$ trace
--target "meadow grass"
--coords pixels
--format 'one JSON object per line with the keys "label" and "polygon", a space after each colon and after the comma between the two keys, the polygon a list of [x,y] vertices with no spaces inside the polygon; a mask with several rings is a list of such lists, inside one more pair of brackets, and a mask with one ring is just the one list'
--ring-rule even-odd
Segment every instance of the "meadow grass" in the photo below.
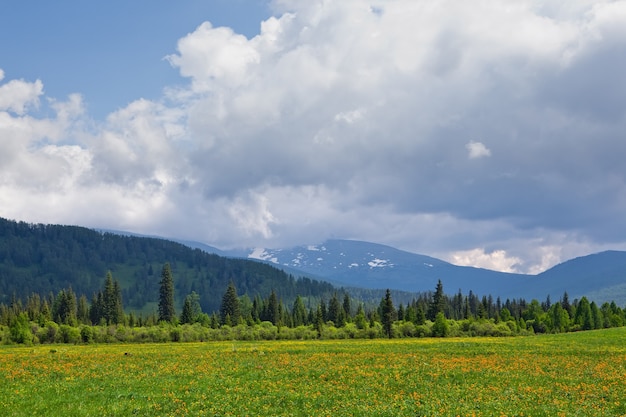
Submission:
{"label": "meadow grass", "polygon": [[626,328],[597,331],[528,337],[317,341],[231,342],[189,343],[185,344],[69,345],[0,348],[0,416],[406,416],[626,416]]}

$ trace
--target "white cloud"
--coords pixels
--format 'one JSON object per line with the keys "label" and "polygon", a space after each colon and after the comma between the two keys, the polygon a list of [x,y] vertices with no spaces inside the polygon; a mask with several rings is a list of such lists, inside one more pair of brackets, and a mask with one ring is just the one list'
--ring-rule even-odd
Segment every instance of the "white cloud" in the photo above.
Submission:
{"label": "white cloud", "polygon": [[181,55],[170,55],[166,58],[173,66],[180,67],[181,75],[193,78],[195,87],[201,90],[211,89],[211,84],[217,80],[221,83],[226,83],[231,87],[238,87],[250,73],[249,67],[259,62],[259,54],[248,42],[245,36],[234,33],[231,28],[221,27],[215,28],[208,22],[204,22],[194,32],[179,40],[177,49]]}
{"label": "white cloud", "polygon": [[245,235],[249,236],[259,234],[264,238],[267,239],[272,237],[271,225],[277,222],[269,208],[268,200],[265,196],[253,193],[249,193],[246,197],[238,197],[232,204],[229,209],[230,215],[235,222],[238,228],[242,230]]}
{"label": "white cloud", "polygon": [[474,159],[491,156],[491,152],[483,143],[479,142],[470,141],[470,142],[466,144],[466,148],[468,151],[468,155],[469,159]]}
{"label": "white cloud", "polygon": [[456,252],[451,254],[449,261],[456,265],[476,267],[507,272],[519,272],[518,266],[521,262],[521,259],[509,256],[505,250],[497,250],[487,253],[484,248],[477,248],[475,249]]}
{"label": "white cloud", "polygon": [[[100,121],[91,121],[79,94],[61,100],[45,97],[42,81],[9,80],[0,84],[0,215],[28,220],[84,224],[191,238],[219,246],[279,246],[321,241],[330,236],[372,240],[473,265],[508,270],[539,271],[582,251],[621,245],[624,241],[626,199],[623,132],[626,127],[626,92],[621,71],[626,61],[619,53],[626,45],[626,2],[555,1],[477,2],[394,0],[365,4],[359,0],[334,1],[273,1],[276,16],[260,23],[260,35],[249,39],[226,27],[215,27],[207,21],[178,41],[177,50],[166,58],[190,84],[167,88],[162,100],[136,100]],[[39,116],[33,111],[42,103],[50,105],[52,116]]]}
{"label": "white cloud", "polygon": [[[29,107],[36,107],[39,103],[39,98],[43,93],[43,84],[39,79],[32,83],[21,80],[12,80],[0,86],[0,111],[8,111],[13,112],[19,115],[24,115]],[[1,73],[0,82],[4,77],[4,72]]]}

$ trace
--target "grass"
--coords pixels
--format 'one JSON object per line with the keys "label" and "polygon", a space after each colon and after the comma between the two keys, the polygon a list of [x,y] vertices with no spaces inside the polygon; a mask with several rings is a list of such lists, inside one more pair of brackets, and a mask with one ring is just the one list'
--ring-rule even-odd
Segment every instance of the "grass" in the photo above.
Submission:
{"label": "grass", "polygon": [[291,416],[626,416],[626,327],[600,331],[530,337],[378,340],[243,342],[220,342],[179,344],[0,347],[0,415],[9,416]]}

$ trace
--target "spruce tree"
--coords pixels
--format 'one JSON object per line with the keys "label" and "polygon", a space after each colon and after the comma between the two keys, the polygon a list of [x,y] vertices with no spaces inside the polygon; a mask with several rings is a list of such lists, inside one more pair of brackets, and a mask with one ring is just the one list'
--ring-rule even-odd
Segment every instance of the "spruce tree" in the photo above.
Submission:
{"label": "spruce tree", "polygon": [[192,293],[186,296],[184,302],[183,308],[180,321],[183,324],[192,324],[198,321],[199,317],[202,312],[199,302],[199,295],[192,290]]}
{"label": "spruce tree", "polygon": [[192,311],[191,300],[187,296],[184,301],[183,308],[181,315],[180,322],[182,324],[192,324],[194,320]]}
{"label": "spruce tree", "polygon": [[78,301],[77,312],[77,318],[80,324],[87,324],[90,322],[89,315],[89,309],[87,299],[85,295],[81,295],[81,296]]}
{"label": "spruce tree", "polygon": [[279,325],[280,318],[279,311],[279,304],[278,299],[276,293],[272,290],[267,302],[267,316],[266,320],[270,321],[273,325]]}
{"label": "spruce tree", "polygon": [[432,300],[428,309],[427,316],[428,320],[434,321],[438,313],[440,312],[444,313],[445,308],[446,304],[445,296],[443,290],[443,286],[440,279],[438,281],[435,292],[433,295]]}
{"label": "spruce tree", "polygon": [[329,302],[328,309],[328,320],[333,322],[336,327],[342,327],[345,323],[343,317],[343,310],[340,304],[335,292]]}
{"label": "spruce tree", "polygon": [[115,292],[115,288],[111,272],[109,271],[106,276],[103,296],[104,304],[104,316],[108,324],[117,324],[117,297]]}
{"label": "spruce tree", "polygon": [[390,290],[388,288],[384,297],[381,303],[381,317],[383,328],[385,335],[389,338],[393,338],[393,329],[392,327],[396,317],[396,312],[393,303]]}
{"label": "spruce tree", "polygon": [[351,321],[352,315],[351,309],[352,311],[350,296],[346,293],[345,292],[344,297],[343,304],[344,316],[347,322]]}
{"label": "spruce tree", "polygon": [[174,285],[170,265],[171,264],[167,263],[163,266],[160,284],[159,299],[159,303],[158,307],[159,313],[159,321],[171,322],[175,319],[174,294]]}
{"label": "spruce tree", "polygon": [[300,296],[298,295],[295,300],[292,309],[292,316],[293,326],[296,327],[306,324],[307,316],[306,309],[302,300]]}
{"label": "spruce tree", "polygon": [[221,305],[220,310],[220,314],[221,324],[237,325],[241,317],[239,301],[237,293],[236,288],[233,282],[231,281],[226,290],[223,296]]}

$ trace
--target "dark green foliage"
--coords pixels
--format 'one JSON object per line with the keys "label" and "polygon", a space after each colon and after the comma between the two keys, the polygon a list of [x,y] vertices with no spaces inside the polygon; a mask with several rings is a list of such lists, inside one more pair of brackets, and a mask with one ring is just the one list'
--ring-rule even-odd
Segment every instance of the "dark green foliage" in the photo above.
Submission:
{"label": "dark green foliage", "polygon": [[[124,312],[120,287],[118,281],[113,279],[111,272],[108,272],[105,279],[104,288],[93,296],[88,316],[92,324],[98,324],[102,322],[106,324],[117,324],[124,323]],[[83,315],[82,309],[85,307],[81,307],[81,313]]]}
{"label": "dark green foliage", "polygon": [[390,290],[387,288],[385,296],[381,301],[381,317],[384,334],[389,338],[393,338],[393,324],[397,318],[395,309],[393,303]]}
{"label": "dark green foliage", "polygon": [[60,291],[57,296],[53,305],[52,316],[57,323],[74,325],[76,324],[77,302],[75,294],[70,287],[69,289]]}
{"label": "dark green foliage", "polygon": [[220,309],[220,320],[221,324],[236,325],[238,324],[241,318],[240,304],[236,288],[233,282],[231,281],[226,290],[222,298],[222,301]]}
{"label": "dark green foliage", "polygon": [[329,302],[328,309],[328,315],[327,319],[333,322],[336,327],[342,327],[345,323],[344,311],[338,300],[336,292],[334,293]]}
{"label": "dark green foliage", "polygon": [[194,291],[185,298],[185,299],[181,316],[180,323],[183,324],[192,324],[198,321],[202,312],[199,302],[199,296]]}
{"label": "dark green foliage", "polygon": [[592,315],[591,307],[589,302],[586,297],[582,297],[578,304],[574,318],[574,322],[580,329],[585,330],[590,330],[594,328],[594,321]]}
{"label": "dark green foliage", "polygon": [[432,335],[435,337],[447,337],[449,330],[449,326],[447,321],[443,313],[444,312],[440,312],[436,315],[432,330]]}
{"label": "dark green foliage", "polygon": [[31,345],[32,343],[33,336],[30,329],[30,325],[28,315],[25,313],[21,313],[15,317],[9,327],[10,335],[11,340],[15,343]]}
{"label": "dark green foliage", "polygon": [[[101,290],[102,278],[110,270],[119,283],[124,306],[132,310],[146,312],[148,303],[153,303],[159,300],[159,277],[154,271],[169,259],[172,272],[176,277],[174,285],[175,305],[183,305],[184,297],[194,291],[200,296],[199,302],[203,310],[209,312],[218,311],[221,303],[220,297],[231,278],[235,278],[242,293],[267,297],[274,288],[278,297],[291,303],[297,295],[318,298],[333,293],[332,284],[304,278],[297,279],[274,267],[255,261],[224,258],[187,247],[181,244],[161,239],[121,235],[72,226],[32,224],[12,221],[0,218],[0,304],[10,305],[12,295],[23,300],[33,294],[56,294],[62,289],[72,288],[77,295],[86,295],[91,302],[93,294]],[[52,304],[48,298],[48,310],[52,310]]]}
{"label": "dark green foliage", "polygon": [[434,321],[438,313],[444,313],[446,305],[445,295],[443,291],[443,286],[441,280],[438,280],[435,292],[433,295],[431,303],[428,309],[427,315],[426,315],[429,320]]}
{"label": "dark green foliage", "polygon": [[272,290],[268,299],[266,303],[265,301],[263,307],[261,314],[261,321],[268,321],[275,325],[280,324],[279,303],[278,298],[274,290]]}
{"label": "dark green foliage", "polygon": [[176,316],[174,302],[174,283],[170,265],[169,263],[165,263],[162,270],[159,293],[159,302],[158,306],[159,316],[159,321],[172,322]]}
{"label": "dark green foliage", "polygon": [[297,296],[294,302],[292,310],[292,318],[293,326],[296,327],[307,324],[307,316],[306,309],[303,302],[301,297]]}
{"label": "dark green foliage", "polygon": [[344,295],[343,306],[343,310],[344,316],[349,322],[352,315],[352,310],[350,297],[347,292]]}

